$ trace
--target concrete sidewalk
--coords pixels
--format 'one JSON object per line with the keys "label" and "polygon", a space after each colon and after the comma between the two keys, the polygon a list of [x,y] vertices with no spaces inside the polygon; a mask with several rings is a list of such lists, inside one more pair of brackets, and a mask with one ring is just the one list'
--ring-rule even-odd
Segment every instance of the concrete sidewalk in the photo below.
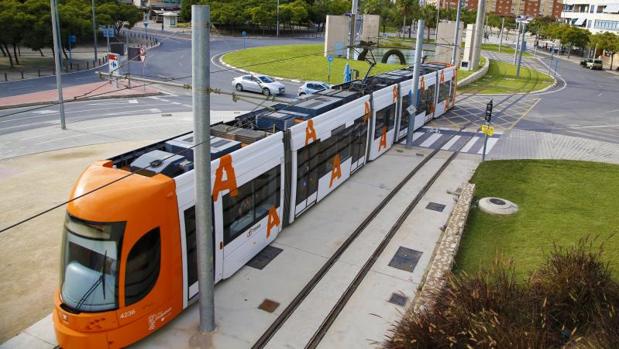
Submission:
{"label": "concrete sidewalk", "polygon": [[[85,84],[63,88],[63,97],[65,102],[77,100],[88,100],[129,97],[137,97],[157,95],[162,93],[154,87],[133,83],[129,89],[126,81],[118,81],[118,87],[114,87],[110,81],[102,81],[100,82]],[[10,108],[43,105],[54,103],[58,101],[57,89],[49,90],[0,98],[0,110]]]}

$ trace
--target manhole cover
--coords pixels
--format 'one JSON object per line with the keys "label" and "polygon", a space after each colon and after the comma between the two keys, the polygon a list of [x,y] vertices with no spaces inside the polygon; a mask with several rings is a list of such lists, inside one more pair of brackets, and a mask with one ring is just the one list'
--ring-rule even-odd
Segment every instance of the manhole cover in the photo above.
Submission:
{"label": "manhole cover", "polygon": [[264,299],[264,301],[260,304],[258,308],[267,312],[272,313],[278,307],[280,303],[277,302],[269,299]]}
{"label": "manhole cover", "polygon": [[497,205],[501,205],[501,206],[506,204],[506,202],[504,200],[496,198],[490,198],[489,201],[494,204]]}
{"label": "manhole cover", "polygon": [[413,272],[423,252],[400,246],[392,259],[389,264],[389,266],[402,270],[410,272]]}
{"label": "manhole cover", "polygon": [[248,262],[247,265],[254,268],[261,270],[265,267],[276,257],[283,251],[282,249],[269,245],[259,253]]}
{"label": "manhole cover", "polygon": [[438,212],[442,212],[446,206],[445,205],[434,202],[431,202],[427,204],[426,209],[433,210]]}
{"label": "manhole cover", "polygon": [[407,301],[408,301],[408,297],[398,293],[392,293],[392,294],[389,300],[387,301],[390,303],[403,307],[405,306]]}

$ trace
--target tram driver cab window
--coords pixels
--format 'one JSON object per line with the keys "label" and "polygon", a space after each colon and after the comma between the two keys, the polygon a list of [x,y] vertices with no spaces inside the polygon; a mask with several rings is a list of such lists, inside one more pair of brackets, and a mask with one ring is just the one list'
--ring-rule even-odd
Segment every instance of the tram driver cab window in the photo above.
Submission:
{"label": "tram driver cab window", "polygon": [[150,231],[140,238],[132,248],[129,254],[127,262],[125,278],[125,306],[133,304],[137,302],[146,296],[154,286],[158,278],[160,267],[161,246],[159,228],[155,228]]}

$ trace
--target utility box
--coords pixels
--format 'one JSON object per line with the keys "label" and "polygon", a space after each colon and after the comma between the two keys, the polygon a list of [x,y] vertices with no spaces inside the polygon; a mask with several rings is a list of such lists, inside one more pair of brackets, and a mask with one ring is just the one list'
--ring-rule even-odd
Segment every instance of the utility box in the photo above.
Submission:
{"label": "utility box", "polygon": [[473,50],[474,50],[473,45],[473,39],[475,31],[474,29],[475,25],[470,23],[466,28],[465,39],[465,45],[462,60],[460,64],[461,68],[468,70],[473,70],[478,63],[472,62]]}

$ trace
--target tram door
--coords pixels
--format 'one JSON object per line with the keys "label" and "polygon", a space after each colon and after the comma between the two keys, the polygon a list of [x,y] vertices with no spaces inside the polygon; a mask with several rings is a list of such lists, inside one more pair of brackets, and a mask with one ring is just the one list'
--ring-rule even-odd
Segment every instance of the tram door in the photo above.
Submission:
{"label": "tram door", "polygon": [[[183,292],[183,306],[185,307],[197,300],[198,289],[197,270],[196,215],[195,207],[194,176],[195,172],[192,171],[175,178],[177,189],[177,199],[179,207],[179,227],[182,256]],[[213,235],[215,282],[222,280],[222,265],[223,255],[222,250],[218,247],[221,237],[213,223],[216,219],[216,212],[220,212],[220,207],[213,202],[211,214],[212,219],[211,224],[211,231]]]}
{"label": "tram door", "polygon": [[295,216],[315,204],[317,199],[317,195],[319,178],[319,171],[320,159],[319,154],[321,141],[318,140],[303,147],[296,152],[297,158],[297,174],[295,212]]}

